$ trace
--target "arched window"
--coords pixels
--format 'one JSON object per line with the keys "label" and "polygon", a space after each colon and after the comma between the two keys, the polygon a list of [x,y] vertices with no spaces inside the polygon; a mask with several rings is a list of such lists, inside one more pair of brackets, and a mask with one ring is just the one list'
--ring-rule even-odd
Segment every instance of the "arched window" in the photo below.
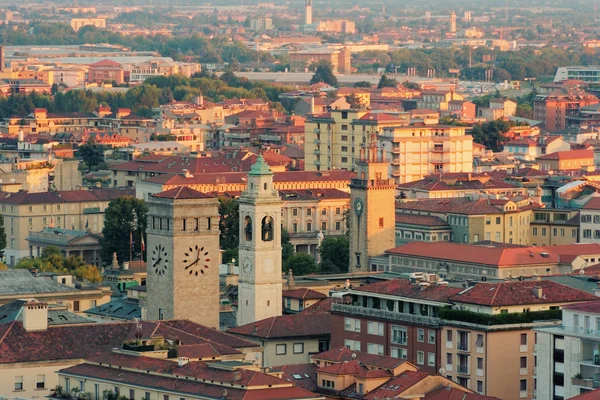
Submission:
{"label": "arched window", "polygon": [[262,220],[261,228],[262,232],[261,233],[261,237],[263,241],[272,241],[274,232],[273,231],[273,218],[269,216],[265,216]]}
{"label": "arched window", "polygon": [[264,183],[264,190],[267,190],[267,183]]}
{"label": "arched window", "polygon": [[244,228],[245,240],[249,242],[252,241],[252,232],[253,234],[252,220],[250,216],[246,216],[244,219]]}

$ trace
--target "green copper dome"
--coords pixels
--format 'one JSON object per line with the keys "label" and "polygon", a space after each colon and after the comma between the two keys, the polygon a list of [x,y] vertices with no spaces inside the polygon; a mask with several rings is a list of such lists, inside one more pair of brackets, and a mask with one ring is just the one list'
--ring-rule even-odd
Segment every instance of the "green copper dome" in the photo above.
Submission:
{"label": "green copper dome", "polygon": [[249,175],[257,176],[264,175],[271,175],[272,173],[269,167],[266,163],[261,153],[257,158],[255,163],[251,166],[251,171],[250,169]]}

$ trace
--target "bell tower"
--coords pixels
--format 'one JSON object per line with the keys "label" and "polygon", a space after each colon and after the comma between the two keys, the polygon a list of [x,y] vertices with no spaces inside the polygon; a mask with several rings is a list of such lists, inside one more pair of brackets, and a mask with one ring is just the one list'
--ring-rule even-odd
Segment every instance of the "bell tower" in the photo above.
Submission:
{"label": "bell tower", "polygon": [[367,271],[371,270],[369,263],[370,257],[382,255],[385,251],[395,246],[395,187],[393,179],[389,179],[388,171],[389,165],[384,159],[383,150],[379,148],[375,134],[370,137],[368,145],[360,149],[360,158],[356,163],[357,177],[351,180],[350,187],[351,192],[349,221],[350,235],[350,272]]}
{"label": "bell tower", "polygon": [[147,318],[151,320],[186,319],[213,328],[219,328],[219,217],[217,198],[186,187],[178,187],[151,196],[148,202],[147,255],[147,280],[148,302]]}
{"label": "bell tower", "polygon": [[239,260],[240,272],[238,286],[238,307],[237,322],[239,326],[282,314],[282,259],[281,236],[281,200],[277,191],[273,186],[273,174],[260,154],[248,174],[247,188],[239,198],[239,216],[240,220],[239,247]]}

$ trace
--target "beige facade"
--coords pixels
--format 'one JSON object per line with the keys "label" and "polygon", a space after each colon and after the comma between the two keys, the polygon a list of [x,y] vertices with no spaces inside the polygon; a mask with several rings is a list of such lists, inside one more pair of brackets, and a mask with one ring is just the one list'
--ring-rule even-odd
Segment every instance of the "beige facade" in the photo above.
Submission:
{"label": "beige facade", "polygon": [[578,241],[579,225],[577,219],[578,211],[574,210],[560,209],[536,209],[533,213],[530,225],[530,244],[542,246],[561,245],[569,245]]}
{"label": "beige facade", "polygon": [[388,176],[388,165],[376,145],[373,136],[370,147],[361,150],[361,157],[357,164],[357,178],[352,179],[350,186],[351,190],[351,197],[349,218],[350,230],[350,272],[371,271],[370,258],[381,255],[395,245],[395,187],[392,180]]}
{"label": "beige facade", "polygon": [[329,113],[306,119],[305,126],[305,169],[310,171],[339,169],[348,170],[356,170],[355,162],[359,155],[361,146],[366,145],[369,137],[382,131],[383,127],[393,127],[406,125],[404,119],[390,117],[382,118],[376,114],[363,110],[333,110]]}
{"label": "beige facade", "polygon": [[450,101],[455,100],[464,100],[464,97],[452,91],[423,91],[421,95],[421,99],[417,100],[417,108],[422,109],[427,109],[439,111],[443,111],[448,110],[448,106]]}
{"label": "beige facade", "polygon": [[70,20],[70,24],[74,31],[78,31],[80,29],[85,26],[93,26],[97,28],[106,28],[106,18],[75,18]]}
{"label": "beige facade", "polygon": [[0,396],[11,398],[15,397],[31,399],[36,398],[42,398],[50,395],[52,389],[58,385],[59,381],[56,371],[63,368],[67,368],[83,362],[81,358],[71,360],[52,360],[36,362],[10,363],[0,363]]}
{"label": "beige facade", "polygon": [[147,238],[148,268],[147,284],[148,302],[147,317],[151,320],[176,319],[186,319],[213,328],[219,328],[219,220],[217,199],[188,188],[179,188],[154,195],[149,201]]}
{"label": "beige facade", "polygon": [[6,263],[13,266],[19,259],[30,255],[30,248],[26,239],[31,232],[40,232],[43,228],[54,227],[75,230],[83,230],[88,229],[94,233],[101,233],[104,223],[104,212],[111,200],[118,197],[132,194],[132,192],[116,189],[99,189],[90,191],[70,191],[39,193],[31,193],[23,192],[3,194],[0,198],[0,208],[4,217],[4,223],[7,239],[7,246],[5,250]]}
{"label": "beige facade", "polygon": [[420,180],[426,175],[459,172],[472,172],[473,164],[473,141],[472,136],[465,133],[465,127],[437,125],[433,126],[411,126],[384,128],[380,138],[386,151],[386,155],[391,162],[390,173],[397,183],[402,183]]}

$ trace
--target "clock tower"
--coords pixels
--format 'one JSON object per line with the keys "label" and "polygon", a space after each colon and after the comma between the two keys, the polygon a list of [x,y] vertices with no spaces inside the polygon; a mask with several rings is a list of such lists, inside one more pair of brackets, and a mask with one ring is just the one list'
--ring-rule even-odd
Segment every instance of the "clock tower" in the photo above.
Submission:
{"label": "clock tower", "polygon": [[147,316],[148,320],[185,319],[213,328],[219,329],[219,223],[218,202],[217,198],[186,187],[178,187],[151,196],[148,202],[147,255],[147,283],[148,305]]}
{"label": "clock tower", "polygon": [[247,187],[239,199],[239,223],[240,227],[239,240],[239,260],[240,272],[238,286],[238,301],[237,322],[239,326],[282,314],[282,259],[281,236],[281,200],[278,192],[273,186],[273,174],[260,154],[248,175]]}
{"label": "clock tower", "polygon": [[379,148],[375,135],[371,135],[368,146],[360,149],[360,158],[356,163],[357,177],[351,180],[350,186],[351,192],[349,224],[350,232],[350,272],[371,271],[369,258],[382,255],[385,251],[395,246],[395,187],[394,182],[388,175],[388,163],[384,160],[383,151]]}

